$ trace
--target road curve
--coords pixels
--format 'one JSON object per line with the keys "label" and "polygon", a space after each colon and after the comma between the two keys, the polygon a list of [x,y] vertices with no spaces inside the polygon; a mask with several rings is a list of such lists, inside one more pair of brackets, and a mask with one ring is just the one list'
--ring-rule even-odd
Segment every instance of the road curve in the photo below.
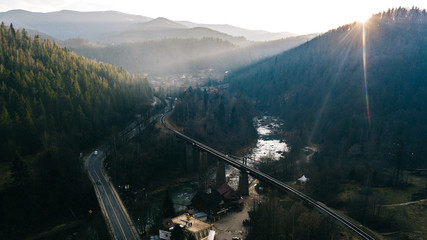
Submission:
{"label": "road curve", "polygon": [[103,173],[102,166],[102,161],[105,157],[105,153],[99,148],[97,156],[93,153],[88,156],[87,161],[87,167],[89,175],[93,183],[93,185],[97,194],[99,203],[104,215],[107,220],[110,230],[113,231],[113,238],[120,240],[130,240],[139,239],[137,232],[129,218],[127,218],[127,212],[117,194],[110,184]]}
{"label": "road curve", "polygon": [[195,140],[167,126],[164,120],[166,116],[170,114],[173,111],[171,110],[164,114],[161,118],[161,122],[163,126],[167,129],[171,131],[179,138],[185,141],[190,143],[194,146],[199,148],[215,156],[224,161],[230,165],[248,173],[250,175],[260,180],[262,180],[284,191],[289,192],[293,194],[316,208],[320,211],[329,216],[333,219],[354,232],[359,236],[364,239],[369,240],[374,240],[376,239],[361,229],[346,218],[340,214],[330,209],[324,205],[315,200],[301,192],[280,181],[269,175],[235,160],[227,155]]}

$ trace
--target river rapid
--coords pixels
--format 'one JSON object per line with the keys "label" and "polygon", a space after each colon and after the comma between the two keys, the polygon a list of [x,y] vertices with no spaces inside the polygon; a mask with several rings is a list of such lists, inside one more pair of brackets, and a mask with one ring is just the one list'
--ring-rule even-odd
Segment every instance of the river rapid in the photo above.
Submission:
{"label": "river rapid", "polygon": [[[273,161],[279,160],[285,153],[289,151],[289,148],[285,141],[280,133],[284,127],[284,122],[280,118],[273,116],[264,115],[254,118],[254,125],[257,129],[258,137],[257,142],[254,148],[250,149],[248,153],[243,156],[247,159],[247,163],[249,166],[256,167],[256,164],[263,160],[267,158]],[[227,166],[226,171],[227,180],[229,185],[236,189],[237,189],[238,185],[239,171],[233,167]],[[253,180],[250,176],[249,181]]]}

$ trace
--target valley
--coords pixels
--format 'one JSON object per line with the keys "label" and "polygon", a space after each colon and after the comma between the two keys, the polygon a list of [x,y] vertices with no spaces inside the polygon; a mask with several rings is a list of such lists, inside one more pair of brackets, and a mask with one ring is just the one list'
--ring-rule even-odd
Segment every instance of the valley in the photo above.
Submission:
{"label": "valley", "polygon": [[[156,5],[137,6],[153,16],[94,7],[97,11],[59,10],[52,11],[22,10],[11,7],[0,9],[0,194],[0,239],[133,239],[226,240],[237,238],[250,240],[327,239],[426,239],[427,155],[427,71],[426,36],[427,14],[425,9],[413,6],[387,8],[387,4],[379,0],[381,8],[365,5],[372,15],[365,21],[348,21],[323,6],[319,6],[339,27],[308,33],[307,22],[314,27],[328,19],[311,12],[314,6],[306,6],[305,11],[290,7],[300,3],[273,4],[269,10],[261,3],[250,17],[245,16],[256,3],[244,3],[246,12],[231,3],[219,10],[213,5],[208,8],[193,4],[206,17],[215,12],[215,21],[203,21],[181,4],[172,13],[163,8],[165,15],[158,16],[149,8]],[[279,31],[256,30],[262,22],[293,15],[292,21],[271,21],[267,25]],[[335,3],[331,5],[350,15],[361,10],[355,6],[349,11]],[[302,35],[283,30],[284,26],[300,26]],[[181,11],[194,18],[178,18]],[[239,18],[245,19],[241,28]]]}

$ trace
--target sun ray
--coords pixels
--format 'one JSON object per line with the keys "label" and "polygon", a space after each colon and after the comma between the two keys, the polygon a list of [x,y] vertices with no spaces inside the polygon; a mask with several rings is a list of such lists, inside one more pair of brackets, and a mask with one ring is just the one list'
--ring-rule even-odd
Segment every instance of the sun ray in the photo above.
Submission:
{"label": "sun ray", "polygon": [[336,73],[330,80],[331,85],[328,91],[322,100],[321,105],[315,116],[315,120],[309,136],[309,141],[310,143],[318,130],[320,122],[323,115],[331,98],[332,91],[337,83],[340,79],[341,75],[337,73],[341,72],[344,66],[352,51],[350,46],[356,42],[356,41],[360,41],[356,34],[350,34],[357,30],[356,26],[348,29],[349,32],[343,36],[340,40],[338,44],[348,45],[348,47],[342,52],[340,64],[336,67]]}
{"label": "sun ray", "polygon": [[370,111],[369,102],[368,87],[367,72],[366,49],[366,38],[365,21],[363,24],[362,38],[363,56],[363,62],[364,78],[365,96],[366,106],[367,116],[369,124],[370,124]]}

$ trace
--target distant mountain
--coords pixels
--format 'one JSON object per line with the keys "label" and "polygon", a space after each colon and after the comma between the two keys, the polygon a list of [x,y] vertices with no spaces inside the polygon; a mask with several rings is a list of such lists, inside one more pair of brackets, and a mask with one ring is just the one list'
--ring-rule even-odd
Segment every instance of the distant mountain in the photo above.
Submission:
{"label": "distant mountain", "polygon": [[[153,19],[111,11],[103,12],[89,12],[63,11],[47,13],[38,13],[21,10],[14,10],[0,14],[0,18],[7,26],[11,21],[15,28],[25,28],[29,34],[33,36],[38,35],[44,39],[49,39],[80,54],[89,58],[93,58],[123,67],[134,73],[178,73],[195,72],[201,69],[212,68],[220,70],[228,70],[243,66],[266,57],[282,52],[305,42],[314,36],[311,35],[282,39],[285,35],[278,33],[279,40],[262,42],[249,41],[242,36],[252,36],[266,34],[270,37],[262,39],[272,39],[273,33],[247,30],[229,25],[194,24],[190,22],[177,22],[164,18]],[[233,33],[235,36],[214,30],[208,27]]]}
{"label": "distant mountain", "polygon": [[242,36],[251,41],[270,41],[295,36],[297,36],[297,34],[286,32],[280,32],[276,33],[260,30],[250,30],[226,24],[203,24],[195,23],[187,21],[177,21],[181,24],[191,28],[197,27],[201,27],[208,28],[221,32],[234,36]]}
{"label": "distant mountain", "polygon": [[160,17],[145,23],[134,24],[129,30],[146,31],[154,31],[168,29],[187,29],[188,27],[168,19],[161,17]]}
{"label": "distant mountain", "polygon": [[274,33],[258,30],[249,30],[229,25],[209,24],[199,24],[187,21],[175,22],[165,18],[152,19],[144,16],[134,15],[114,11],[82,12],[66,10],[61,11],[44,13],[38,12],[31,12],[23,10],[13,10],[0,13],[0,20],[7,25],[13,24],[15,28],[21,28],[42,33],[62,41],[63,40],[74,38],[81,38],[108,44],[124,42],[132,42],[154,40],[169,38],[201,38],[206,37],[223,39],[239,45],[248,45],[246,40],[253,41],[267,41],[276,40],[292,36],[295,36],[295,34],[285,32],[281,33]]}
{"label": "distant mountain", "polygon": [[86,12],[81,12],[66,10],[55,12],[44,13],[36,12],[31,12],[23,10],[13,10],[0,13],[0,21],[4,22],[7,25],[13,23],[15,28],[22,28],[36,30],[52,36],[61,40],[72,38],[85,38],[91,40],[97,39],[104,35],[122,31],[126,29],[130,26],[136,23],[146,22],[151,20],[151,18],[135,15],[126,14],[114,11]]}
{"label": "distant mountain", "polygon": [[[387,161],[391,158],[389,154],[396,146],[396,142],[404,143],[403,164],[407,166],[426,166],[427,145],[427,62],[426,43],[427,29],[427,15],[425,10],[399,8],[373,16],[365,25],[358,23],[349,24],[328,32],[296,48],[233,72],[229,75],[230,87],[233,91],[243,93],[255,100],[260,108],[269,110],[281,116],[287,123],[289,131],[295,130],[297,136],[304,139],[304,144],[317,143],[322,144],[322,151],[326,159],[341,160],[352,157],[350,149],[359,149],[361,155],[370,161]],[[364,51],[366,55],[366,80],[364,76]],[[365,32],[366,36],[365,50],[362,40]]]}
{"label": "distant mountain", "polygon": [[80,55],[90,58],[120,66],[131,72],[141,74],[146,73],[159,75],[166,74],[182,73],[197,72],[201,66],[191,63],[196,60],[202,60],[210,56],[216,56],[227,51],[231,51],[237,47],[229,42],[220,39],[208,38],[197,39],[193,38],[189,39],[169,38],[161,40],[115,44],[116,45],[97,46],[90,42],[79,39],[71,40],[64,42],[65,46]]}
{"label": "distant mountain", "polygon": [[63,42],[57,38],[54,37],[43,32],[38,31],[33,29],[26,29],[26,30],[29,35],[33,37],[38,36],[43,39],[45,40],[49,39],[50,41],[58,43]]}
{"label": "distant mountain", "polygon": [[127,30],[112,34],[103,39],[98,40],[105,43],[112,42],[116,43],[127,42],[139,42],[157,40],[161,40],[169,38],[191,38],[195,39],[210,38],[216,38],[228,41],[234,44],[243,45],[247,45],[248,41],[242,37],[234,37],[224,33],[207,28],[201,27],[190,28],[165,18],[158,18],[148,22],[135,24],[128,28]]}

